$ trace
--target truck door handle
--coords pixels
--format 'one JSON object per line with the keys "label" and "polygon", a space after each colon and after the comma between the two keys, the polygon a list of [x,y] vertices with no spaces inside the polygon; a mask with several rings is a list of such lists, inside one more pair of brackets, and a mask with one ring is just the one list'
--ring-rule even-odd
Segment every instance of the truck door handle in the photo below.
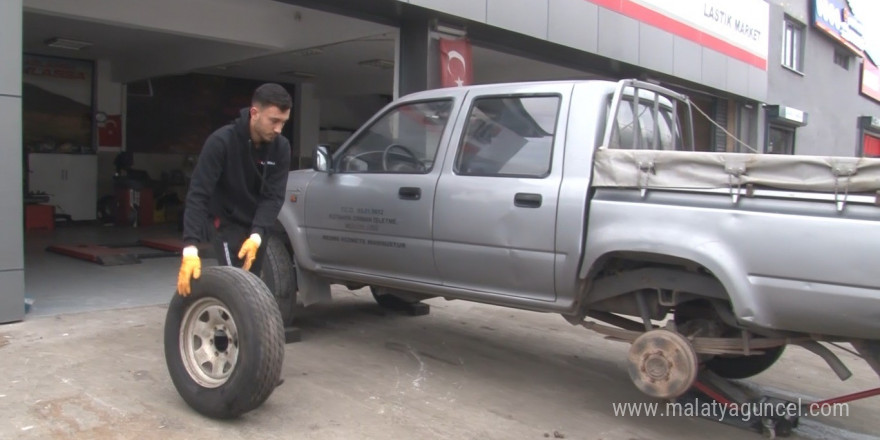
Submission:
{"label": "truck door handle", "polygon": [[400,187],[398,194],[400,199],[407,200],[419,200],[421,197],[421,189],[417,187]]}
{"label": "truck door handle", "polygon": [[542,202],[542,198],[541,194],[529,193],[516,193],[514,200],[514,205],[518,207],[531,208],[537,208],[541,206]]}

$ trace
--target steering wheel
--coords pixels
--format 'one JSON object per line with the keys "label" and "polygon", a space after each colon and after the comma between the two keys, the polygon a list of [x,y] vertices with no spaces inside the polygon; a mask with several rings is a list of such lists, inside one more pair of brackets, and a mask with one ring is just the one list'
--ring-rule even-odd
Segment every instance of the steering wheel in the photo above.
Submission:
{"label": "steering wheel", "polygon": [[424,165],[413,152],[406,147],[401,145],[392,143],[383,151],[382,158],[382,162],[383,170],[387,171],[391,169],[391,165],[389,163],[389,158],[391,150],[397,149],[405,153],[412,161],[413,165],[415,165],[416,170],[420,171],[424,171]]}

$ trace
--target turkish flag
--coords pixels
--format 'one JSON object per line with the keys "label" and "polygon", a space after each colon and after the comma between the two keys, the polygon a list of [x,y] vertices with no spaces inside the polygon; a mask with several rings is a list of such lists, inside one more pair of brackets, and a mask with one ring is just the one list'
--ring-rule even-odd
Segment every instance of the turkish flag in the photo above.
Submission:
{"label": "turkish flag", "polygon": [[440,38],[439,43],[440,50],[441,86],[446,87],[469,85],[473,83],[473,74],[471,46],[467,39],[452,39]]}
{"label": "turkish flag", "polygon": [[98,142],[99,146],[112,147],[122,147],[122,124],[121,115],[108,115],[105,121],[98,124]]}

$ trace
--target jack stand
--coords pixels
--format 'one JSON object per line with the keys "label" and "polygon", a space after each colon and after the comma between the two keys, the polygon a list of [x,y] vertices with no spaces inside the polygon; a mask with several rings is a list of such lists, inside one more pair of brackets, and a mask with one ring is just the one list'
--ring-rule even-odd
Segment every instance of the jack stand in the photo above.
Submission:
{"label": "jack stand", "polygon": [[765,396],[756,395],[705,369],[698,376],[697,380],[689,391],[675,400],[682,410],[682,414],[709,419],[732,426],[752,430],[762,434],[765,438],[788,437],[799,422],[800,408],[796,402]]}
{"label": "jack stand", "polygon": [[403,303],[395,305],[392,307],[387,307],[391,310],[402,312],[408,315],[413,316],[419,316],[428,315],[430,312],[430,305],[420,302],[415,302],[413,303]]}
{"label": "jack stand", "polygon": [[407,292],[384,287],[375,287],[371,286],[370,290],[377,304],[384,309],[405,313],[411,316],[422,316],[430,313],[430,306],[421,302],[417,297],[414,301]]}
{"label": "jack stand", "polygon": [[285,327],[285,344],[288,344],[297,342],[301,342],[302,338],[301,331],[302,330],[298,327],[289,326],[291,327]]}

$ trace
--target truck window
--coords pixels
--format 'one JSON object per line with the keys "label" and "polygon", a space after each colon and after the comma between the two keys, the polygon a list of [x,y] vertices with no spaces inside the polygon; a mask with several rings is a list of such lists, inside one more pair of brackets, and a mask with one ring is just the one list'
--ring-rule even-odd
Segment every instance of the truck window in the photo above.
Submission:
{"label": "truck window", "polygon": [[452,101],[447,99],[403,104],[388,111],[363,131],[337,154],[334,160],[338,172],[359,173],[428,173],[433,167],[440,140],[447,123],[452,106]]}
{"label": "truck window", "polygon": [[[638,128],[640,137],[638,149],[683,150],[680,133],[676,128],[674,115],[672,113],[672,109],[664,105],[660,105],[657,112],[656,137],[655,132],[654,110],[652,101],[640,100],[637,110],[638,114]],[[614,125],[609,148],[632,149],[636,148],[636,139],[634,135],[635,126],[634,121],[632,99],[622,99]],[[610,101],[608,107],[610,112]]]}
{"label": "truck window", "polygon": [[475,99],[471,107],[463,137],[459,146],[455,161],[455,172],[462,175],[528,177],[540,178],[549,175],[554,136],[561,98],[557,96],[504,96]]}

